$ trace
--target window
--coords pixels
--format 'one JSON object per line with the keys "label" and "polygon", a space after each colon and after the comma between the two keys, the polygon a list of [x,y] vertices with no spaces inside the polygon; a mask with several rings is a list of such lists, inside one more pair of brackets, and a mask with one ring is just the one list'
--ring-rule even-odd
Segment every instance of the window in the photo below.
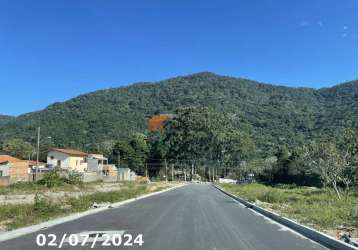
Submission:
{"label": "window", "polygon": [[50,159],[53,160],[54,160],[54,156],[50,156]]}
{"label": "window", "polygon": [[61,161],[59,160],[57,160],[57,166],[60,167],[61,167]]}
{"label": "window", "polygon": [[4,171],[0,170],[0,177],[3,176],[3,172]]}

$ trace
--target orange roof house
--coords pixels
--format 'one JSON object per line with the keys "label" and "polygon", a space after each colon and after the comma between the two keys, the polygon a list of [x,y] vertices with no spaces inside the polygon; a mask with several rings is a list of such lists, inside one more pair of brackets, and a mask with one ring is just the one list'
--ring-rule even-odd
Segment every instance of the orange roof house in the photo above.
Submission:
{"label": "orange roof house", "polygon": [[159,114],[161,115],[156,115],[150,118],[148,122],[148,130],[153,132],[154,131],[162,130],[166,122],[170,120],[173,116],[169,114]]}
{"label": "orange roof house", "polygon": [[19,162],[24,161],[17,158],[7,155],[0,155],[0,162],[11,162],[9,163]]}
{"label": "orange roof house", "polygon": [[0,155],[0,177],[8,178],[6,179],[1,179],[0,182],[0,186],[6,186],[12,183],[19,181],[29,181],[29,162],[26,160],[21,160],[17,158],[7,155]]}

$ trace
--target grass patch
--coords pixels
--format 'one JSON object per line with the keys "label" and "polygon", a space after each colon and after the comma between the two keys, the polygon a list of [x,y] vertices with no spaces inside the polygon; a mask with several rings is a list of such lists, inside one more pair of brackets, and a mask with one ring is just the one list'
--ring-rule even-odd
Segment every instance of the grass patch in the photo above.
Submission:
{"label": "grass patch", "polygon": [[54,201],[40,195],[36,195],[34,204],[12,205],[6,205],[0,206],[0,229],[10,230],[25,226],[39,223],[47,220],[77,212],[88,210],[92,206],[94,202],[98,203],[107,202],[117,202],[125,200],[149,193],[162,190],[169,187],[169,185],[164,183],[141,184],[131,183],[125,183],[121,188],[121,190],[115,191],[94,193],[76,198],[66,198],[60,201]]}
{"label": "grass patch", "polygon": [[347,198],[339,200],[334,194],[325,191],[321,189],[309,187],[300,187],[285,185],[271,186],[260,184],[234,185],[229,184],[219,184],[222,188],[231,193],[252,202],[257,202],[259,206],[271,209],[286,217],[295,219],[300,222],[324,231],[330,230],[334,230],[341,226],[358,229],[358,201],[357,190],[350,193]]}

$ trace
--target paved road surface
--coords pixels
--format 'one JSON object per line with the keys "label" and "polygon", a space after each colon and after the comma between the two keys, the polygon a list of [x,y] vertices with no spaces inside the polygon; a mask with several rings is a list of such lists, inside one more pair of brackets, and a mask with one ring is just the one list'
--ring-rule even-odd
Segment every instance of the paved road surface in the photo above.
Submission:
{"label": "paved road surface", "polygon": [[[327,249],[322,246],[299,235],[242,206],[210,185],[204,184],[192,184],[187,186],[144,199],[116,208],[88,216],[11,240],[0,243],[0,250],[19,249],[23,250],[40,249],[56,249],[56,247],[38,247],[35,243],[35,238],[38,233],[48,234],[52,233],[60,237],[65,233],[77,233],[85,231],[116,230],[135,235],[142,233],[144,242],[142,247],[135,246],[123,247],[101,247],[97,245],[94,249],[132,249],[155,250],[194,250],[198,249],[209,250],[239,250],[254,249],[263,250],[267,249],[278,250]],[[79,247],[63,246],[62,249],[90,249],[90,247]]]}

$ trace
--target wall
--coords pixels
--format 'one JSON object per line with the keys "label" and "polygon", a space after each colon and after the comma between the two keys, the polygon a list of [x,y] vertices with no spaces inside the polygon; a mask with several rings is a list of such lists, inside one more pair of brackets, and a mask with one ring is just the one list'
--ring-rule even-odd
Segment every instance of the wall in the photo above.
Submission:
{"label": "wall", "polygon": [[130,181],[132,180],[131,175],[131,170],[128,168],[119,168],[118,171],[118,180],[121,181]]}
{"label": "wall", "polygon": [[69,168],[78,172],[82,172],[81,173],[87,170],[87,162],[85,162],[85,157],[71,156],[68,158],[69,164]]}
{"label": "wall", "polygon": [[[49,151],[47,155],[47,164],[51,165],[55,167],[57,166],[57,160],[60,160],[61,162],[61,168],[65,169],[69,167],[68,157],[69,156],[65,154],[60,152],[54,151]],[[55,159],[51,159],[51,156],[55,157],[53,158]]]}
{"label": "wall", "polygon": [[[85,157],[71,156],[68,155],[60,152],[54,151],[49,151],[47,157],[47,163],[54,166],[57,166],[57,161],[60,160],[61,162],[61,168],[64,169],[74,170],[80,172],[84,172],[87,168],[87,163],[83,162],[85,161]],[[55,159],[51,159],[51,156],[55,157],[53,158]]]}
{"label": "wall", "polygon": [[2,176],[4,177],[0,177],[0,187],[4,187],[9,185],[10,183],[10,177],[8,176]]}
{"label": "wall", "polygon": [[19,181],[29,181],[28,168],[28,162],[24,161],[26,162],[15,162],[10,164],[9,173],[10,179],[10,183],[13,183]]}
{"label": "wall", "polygon": [[95,158],[89,158],[91,157],[87,158],[88,165],[87,168],[88,166],[88,171],[102,171],[103,165],[104,164],[98,164],[99,160]]}
{"label": "wall", "polygon": [[100,173],[94,172],[87,172],[83,173],[83,182],[91,182],[98,181],[102,180]]}

